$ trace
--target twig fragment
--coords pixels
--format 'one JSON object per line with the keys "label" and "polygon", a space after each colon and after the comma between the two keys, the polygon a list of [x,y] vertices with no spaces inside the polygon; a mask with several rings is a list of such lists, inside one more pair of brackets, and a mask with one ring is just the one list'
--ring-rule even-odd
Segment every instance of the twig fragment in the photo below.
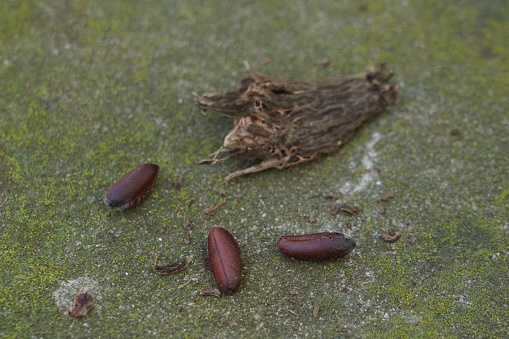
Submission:
{"label": "twig fragment", "polygon": [[193,256],[192,255],[184,260],[183,262],[178,262],[166,265],[157,265],[157,253],[154,262],[153,268],[155,272],[156,273],[160,275],[167,275],[174,274],[180,272],[186,268],[192,261],[193,260]]}
{"label": "twig fragment", "polygon": [[208,214],[214,211],[224,204],[226,203],[227,199],[228,198],[224,198],[224,199],[215,205],[212,206],[208,208],[203,211],[204,214]]}

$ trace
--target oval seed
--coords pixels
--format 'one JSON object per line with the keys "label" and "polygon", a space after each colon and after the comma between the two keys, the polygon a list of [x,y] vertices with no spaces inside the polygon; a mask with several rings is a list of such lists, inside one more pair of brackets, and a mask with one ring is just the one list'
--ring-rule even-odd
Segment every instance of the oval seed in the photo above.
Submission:
{"label": "oval seed", "polygon": [[320,261],[340,258],[347,255],[355,248],[356,244],[353,239],[344,235],[344,234],[335,232],[331,233],[323,232],[325,233],[318,233],[301,235],[287,236],[281,236],[277,243],[277,247],[280,252],[295,259]]}
{"label": "oval seed", "polygon": [[226,293],[232,293],[236,292],[241,282],[241,265],[240,250],[236,241],[230,232],[223,228],[215,227],[210,232],[208,238],[208,253],[215,280],[220,290]]}
{"label": "oval seed", "polygon": [[123,209],[131,208],[136,206],[141,202],[142,198],[146,196],[155,184],[157,180],[159,170],[159,166],[151,163],[146,163],[139,166],[127,173],[110,186],[105,195],[105,203],[113,207],[119,207]]}

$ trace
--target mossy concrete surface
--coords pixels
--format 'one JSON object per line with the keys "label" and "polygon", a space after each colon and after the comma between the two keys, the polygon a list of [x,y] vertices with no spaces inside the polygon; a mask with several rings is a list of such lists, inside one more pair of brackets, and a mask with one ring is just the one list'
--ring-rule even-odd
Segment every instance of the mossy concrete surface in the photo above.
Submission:
{"label": "mossy concrete surface", "polygon": [[[509,6],[507,1],[283,1],[166,1],[29,0],[0,2],[0,336],[11,337],[386,337],[509,337],[509,132],[509,48]],[[232,121],[211,112],[204,116],[194,105],[192,92],[203,93],[236,89],[247,60],[256,72],[279,78],[338,77],[363,71],[384,61],[395,73],[394,80],[401,85],[401,102],[362,128],[352,140],[335,153],[292,169],[267,171],[235,179],[232,184],[222,184],[222,179],[237,167],[235,162],[206,167],[195,164],[220,147]],[[224,226],[236,237],[242,250],[244,274],[240,292],[219,298],[200,296],[198,291],[215,283],[203,259],[206,235],[213,226]],[[339,230],[356,238],[356,251],[342,260],[322,263],[293,261],[276,252],[275,243],[280,235]],[[147,161],[162,167],[157,184],[140,206],[128,211],[113,210],[103,203],[105,191],[119,176]],[[85,318],[75,319],[67,315],[75,294],[87,291],[94,299],[94,307]],[[157,254],[162,265],[194,256],[194,262],[177,275],[159,276],[151,269]],[[334,201],[337,207],[348,202],[361,209],[357,218],[343,211],[333,214]],[[391,230],[401,232],[400,241],[386,244],[378,236]],[[383,202],[383,215],[376,197],[392,192],[394,197]],[[225,203],[207,215],[202,211],[226,199]],[[317,317],[311,316],[316,304],[320,309]]]}

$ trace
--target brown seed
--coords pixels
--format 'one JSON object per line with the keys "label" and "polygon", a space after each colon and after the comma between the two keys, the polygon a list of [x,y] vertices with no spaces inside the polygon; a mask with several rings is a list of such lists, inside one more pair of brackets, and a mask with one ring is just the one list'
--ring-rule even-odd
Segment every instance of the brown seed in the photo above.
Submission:
{"label": "brown seed", "polygon": [[290,236],[282,236],[277,243],[277,247],[280,252],[295,259],[320,261],[340,258],[347,255],[355,248],[356,244],[352,238],[348,237],[341,233],[326,233],[319,233]]}
{"label": "brown seed", "polygon": [[157,180],[159,170],[159,166],[150,163],[146,163],[139,166],[127,173],[110,186],[105,195],[105,203],[113,207],[119,207],[122,209],[128,209],[136,206],[141,202],[142,198],[146,196],[155,184]]}
{"label": "brown seed", "polygon": [[223,228],[215,227],[210,232],[208,238],[208,253],[212,270],[214,275],[215,280],[220,290],[226,293],[232,293],[236,292],[241,282],[241,265],[240,250],[236,241],[229,231]]}

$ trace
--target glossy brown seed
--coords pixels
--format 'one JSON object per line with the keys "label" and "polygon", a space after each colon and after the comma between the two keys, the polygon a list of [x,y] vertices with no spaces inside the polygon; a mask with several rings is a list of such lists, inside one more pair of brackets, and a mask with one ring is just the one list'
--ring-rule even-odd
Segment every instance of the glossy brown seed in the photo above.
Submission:
{"label": "glossy brown seed", "polygon": [[241,282],[241,265],[240,250],[236,241],[230,232],[223,228],[215,227],[210,232],[208,238],[208,253],[215,280],[220,290],[226,293],[232,293],[236,292]]}
{"label": "glossy brown seed", "polygon": [[287,236],[282,236],[277,243],[277,247],[280,252],[295,259],[320,261],[340,258],[347,255],[355,248],[356,244],[352,238],[348,237],[341,233],[318,233],[301,235]]}
{"label": "glossy brown seed", "polygon": [[146,196],[155,184],[157,180],[159,170],[159,166],[150,163],[146,163],[137,167],[120,178],[108,189],[105,195],[105,203],[113,207],[119,207],[123,209],[131,208],[136,206],[141,202],[142,198]]}

